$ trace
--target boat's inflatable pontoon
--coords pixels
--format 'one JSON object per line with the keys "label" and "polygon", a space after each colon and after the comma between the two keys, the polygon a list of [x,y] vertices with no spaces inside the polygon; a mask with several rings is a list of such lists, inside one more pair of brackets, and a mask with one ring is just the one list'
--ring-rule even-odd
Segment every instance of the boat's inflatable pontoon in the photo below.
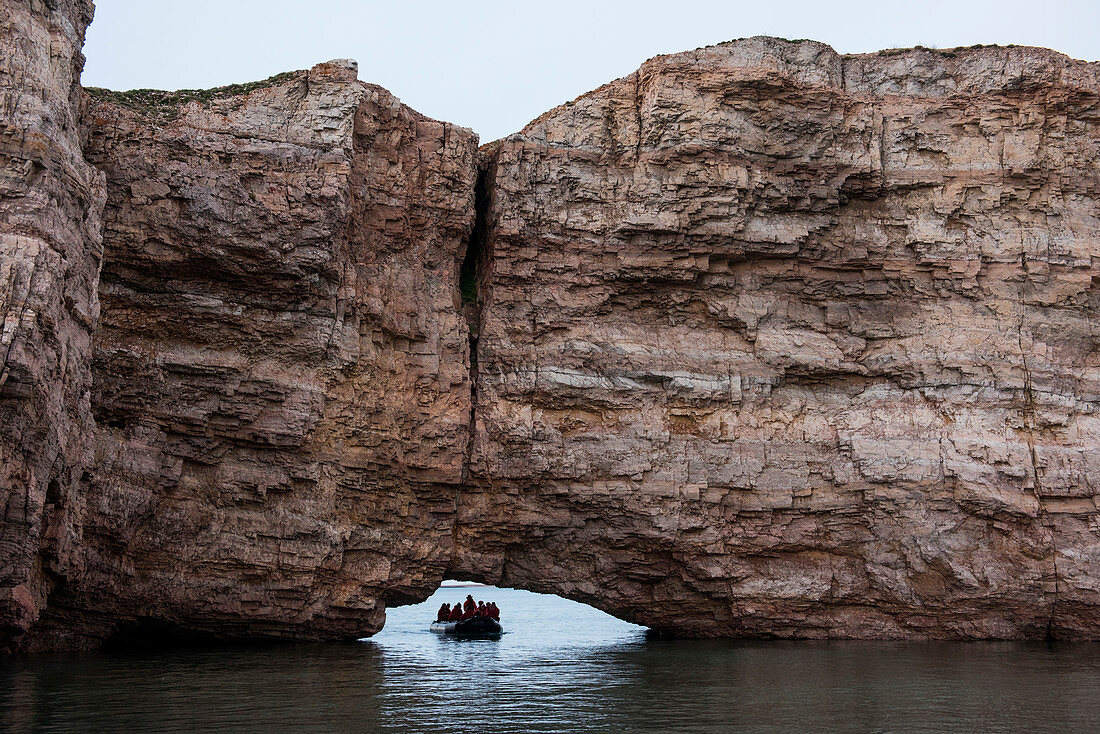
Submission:
{"label": "boat's inflatable pontoon", "polygon": [[431,624],[430,628],[432,632],[462,636],[496,636],[502,634],[502,626],[496,621],[486,617],[476,617],[466,620],[451,622],[436,621]]}

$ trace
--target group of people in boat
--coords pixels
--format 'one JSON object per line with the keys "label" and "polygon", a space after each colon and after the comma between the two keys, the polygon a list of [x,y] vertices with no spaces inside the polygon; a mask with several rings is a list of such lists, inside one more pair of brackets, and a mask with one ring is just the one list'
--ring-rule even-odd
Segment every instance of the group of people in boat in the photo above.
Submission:
{"label": "group of people in boat", "polygon": [[500,616],[500,610],[494,602],[474,601],[473,596],[468,594],[464,603],[456,604],[452,608],[450,604],[444,603],[437,612],[437,622],[455,622],[480,617],[488,618],[499,622]]}

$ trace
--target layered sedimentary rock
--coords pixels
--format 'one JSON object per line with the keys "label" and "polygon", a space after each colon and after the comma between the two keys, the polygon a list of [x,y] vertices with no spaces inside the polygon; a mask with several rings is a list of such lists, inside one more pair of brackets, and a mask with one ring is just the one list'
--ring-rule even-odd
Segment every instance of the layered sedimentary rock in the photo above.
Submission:
{"label": "layered sedimentary rock", "polygon": [[1026,48],[914,50],[845,57],[818,43],[754,38],[656,59],[478,152],[473,132],[417,114],[382,89],[357,81],[353,62],[333,62],[252,84],[203,91],[114,93],[93,89],[80,106],[79,49],[89,4],[2,1],[0,66],[0,264],[5,285],[0,380],[0,645],[8,649],[78,648],[137,634],[346,640],[378,630],[387,605],[425,598],[446,575],[558,593],[653,627],[682,634],[806,637],[1100,637],[1100,517],[1097,512],[1100,379],[1097,260],[1100,237],[1100,70],[1047,50]]}
{"label": "layered sedimentary rock", "polygon": [[93,7],[87,0],[13,0],[0,3],[0,200],[0,448],[0,651],[12,647],[37,619],[54,581],[81,571],[73,556],[84,502],[78,484],[88,459],[93,429],[89,406],[91,343],[97,312],[96,286],[100,262],[100,214],[103,204],[103,177],[82,156],[79,124],[81,48]]}
{"label": "layered sedimentary rock", "polygon": [[1100,80],[1098,67],[1034,48],[984,48],[842,56],[819,43],[756,38],[653,59],[637,71],[552,111],[487,150],[487,203],[472,479],[460,498],[455,573],[570,596],[647,625],[686,634],[873,637],[1094,637],[1100,634],[1100,517],[1097,513],[1100,377],[1097,274],[1100,249]]}
{"label": "layered sedimentary rock", "polygon": [[467,327],[459,312],[458,271],[472,224],[477,140],[470,131],[422,117],[380,88],[357,82],[354,62],[332,62],[256,84],[195,93],[93,93],[86,100],[87,156],[107,174],[101,314],[94,355],[95,452],[85,484],[80,578],[58,587],[29,647],[86,647],[112,636],[174,631],[222,636],[332,638],[361,636],[381,628],[386,601],[401,602],[437,584],[448,562],[455,487],[461,478],[470,408]]}

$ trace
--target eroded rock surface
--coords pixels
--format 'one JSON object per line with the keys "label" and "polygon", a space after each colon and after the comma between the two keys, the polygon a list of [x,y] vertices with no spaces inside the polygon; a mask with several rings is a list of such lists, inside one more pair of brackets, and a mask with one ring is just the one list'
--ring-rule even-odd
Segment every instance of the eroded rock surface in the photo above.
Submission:
{"label": "eroded rock surface", "polygon": [[254,85],[195,93],[92,93],[86,102],[87,155],[107,176],[100,325],[95,345],[93,406],[98,428],[87,484],[81,558],[85,574],[55,591],[34,645],[87,647],[108,636],[172,630],[228,636],[330,638],[361,636],[381,628],[386,600],[400,602],[435,589],[448,562],[455,486],[460,482],[470,411],[467,327],[459,312],[457,274],[472,223],[477,141],[472,132],[416,114],[382,89],[357,82],[354,62],[332,62]]}
{"label": "eroded rock surface", "polygon": [[571,596],[637,622],[686,634],[826,637],[1096,637],[1100,632],[1100,592],[1098,291],[1100,116],[1098,67],[1037,48],[985,48],[843,56],[818,43],[756,38],[653,59],[638,71],[554,110],[488,150],[489,204],[471,480],[461,495],[456,573]]}
{"label": "eroded rock surface", "polygon": [[88,462],[93,426],[89,406],[91,343],[98,309],[96,287],[100,263],[100,215],[103,204],[103,177],[82,156],[78,121],[84,30],[91,19],[92,3],[85,0],[6,0],[0,4],[0,206],[0,466],[0,651],[13,647],[37,618],[55,581],[81,572],[75,552],[82,512],[81,473]]}
{"label": "eroded rock surface", "polygon": [[[17,52],[0,59],[0,210],[4,373],[1,380],[0,644],[9,649],[84,648],[128,634],[340,639],[376,632],[387,605],[425,598],[446,575],[557,593],[681,635],[1100,638],[1100,519],[1097,515],[1100,377],[1097,258],[1100,236],[1100,81],[1098,67],[1037,48],[983,48],[841,56],[822,44],[754,38],[656,59],[478,152],[473,132],[420,116],[341,61],[221,90],[86,94],[77,126],[79,47],[90,4],[1,1],[0,41]],[[468,248],[478,277],[477,304],[462,303],[459,272]]]}

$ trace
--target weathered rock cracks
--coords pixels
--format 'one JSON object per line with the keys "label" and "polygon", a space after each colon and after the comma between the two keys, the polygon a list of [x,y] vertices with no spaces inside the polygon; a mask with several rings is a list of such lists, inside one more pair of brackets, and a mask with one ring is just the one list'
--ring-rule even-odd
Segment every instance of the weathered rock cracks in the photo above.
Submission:
{"label": "weathered rock cracks", "polygon": [[92,340],[98,314],[97,287],[101,255],[100,227],[104,200],[103,174],[87,163],[81,152],[79,77],[84,61],[81,51],[86,25],[91,21],[92,5],[89,0],[56,0],[52,2],[0,2],[0,200],[0,422],[0,650],[15,645],[37,621],[56,582],[82,576],[79,543],[85,508],[82,473],[90,463],[94,426],[90,409]]}
{"label": "weathered rock cracks", "polygon": [[1100,350],[1100,252],[1100,68],[1036,48],[919,49],[846,57],[821,44],[757,37],[648,61],[638,71],[545,114],[521,132],[480,149],[472,131],[421,116],[338,60],[257,83],[204,91],[119,93],[79,89],[80,47],[91,3],[4,0],[0,36],[16,52],[0,61],[0,296],[4,310],[0,388],[0,646],[8,650],[77,649],[135,636],[349,639],[378,631],[387,606],[425,598],[447,575],[561,594],[665,631],[690,635],[888,638],[1100,638]]}
{"label": "weathered rock cracks", "polygon": [[471,485],[460,504],[455,566],[468,575],[567,594],[643,623],[682,633],[830,637],[1096,637],[1100,629],[1098,492],[1098,255],[1100,251],[1100,67],[1032,48],[986,48],[842,56],[818,43],[755,38],[648,61],[640,70],[544,115],[520,133],[487,147],[490,195]]}

